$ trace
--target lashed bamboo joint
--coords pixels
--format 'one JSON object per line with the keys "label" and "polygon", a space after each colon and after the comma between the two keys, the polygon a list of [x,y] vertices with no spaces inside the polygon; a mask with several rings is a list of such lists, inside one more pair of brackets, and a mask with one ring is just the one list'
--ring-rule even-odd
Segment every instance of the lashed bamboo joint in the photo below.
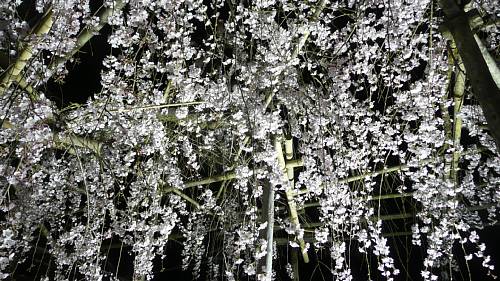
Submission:
{"label": "lashed bamboo joint", "polygon": [[[300,230],[300,222],[298,216],[296,203],[294,197],[294,176],[293,167],[287,167],[284,156],[281,142],[278,138],[275,141],[275,146],[278,162],[280,167],[284,174],[284,180],[287,184],[285,191],[290,214],[290,219],[296,230]],[[309,263],[309,258],[304,240],[302,236],[298,235],[296,237],[299,243],[304,263]],[[292,143],[290,139],[285,146],[287,157],[291,159],[293,156],[293,148]]]}

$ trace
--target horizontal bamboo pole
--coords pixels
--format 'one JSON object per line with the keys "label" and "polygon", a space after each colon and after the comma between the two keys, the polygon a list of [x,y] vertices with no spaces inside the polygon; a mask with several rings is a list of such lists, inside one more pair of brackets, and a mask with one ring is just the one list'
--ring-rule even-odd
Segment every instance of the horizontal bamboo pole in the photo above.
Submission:
{"label": "horizontal bamboo pole", "polygon": [[[61,148],[71,148],[72,146],[89,149],[99,155],[101,151],[102,147],[102,143],[93,139],[79,136],[75,135],[69,135],[61,136],[60,134],[54,133],[53,135],[53,139],[56,147]],[[2,129],[12,129],[14,125],[7,120],[3,120],[1,126]]]}
{"label": "horizontal bamboo pole", "polygon": [[236,173],[232,172],[227,174],[221,175],[212,176],[198,181],[194,181],[186,183],[185,186],[188,187],[194,187],[203,185],[207,185],[213,183],[218,182],[235,179],[236,177]]}
{"label": "horizontal bamboo pole", "polygon": [[[184,185],[187,187],[194,187],[203,185],[207,185],[213,183],[230,180],[237,178],[236,173],[232,172],[228,172],[230,173],[219,175],[211,176],[200,180],[188,182]],[[298,160],[299,161],[295,160],[296,161],[292,161],[286,162],[286,167],[289,168],[297,167],[301,166],[302,161]]]}
{"label": "horizontal bamboo pole", "polygon": [[[338,183],[348,183],[364,179],[368,177],[373,177],[389,173],[396,172],[404,170],[409,169],[410,165],[406,164],[403,164],[373,171],[374,172],[368,172],[360,175],[352,176],[341,179],[338,180]],[[204,179],[189,182],[184,185],[187,187],[192,187],[214,183],[222,181],[231,180],[236,178],[236,174],[233,172],[228,172],[230,173],[219,175],[211,176]],[[302,160],[298,159],[297,160],[285,161],[286,168],[302,167],[304,164]],[[423,165],[431,163],[437,160],[437,158],[429,158],[418,162],[419,165]],[[468,153],[479,153],[485,151],[481,148]],[[310,192],[306,189],[301,189],[298,194],[304,194]]]}
{"label": "horizontal bamboo pole", "polygon": [[[365,199],[371,201],[378,200],[393,199],[400,198],[409,197],[413,196],[414,192],[410,192],[408,193],[401,193],[387,194],[381,195],[369,196]],[[311,203],[306,203],[302,205],[299,209],[302,209],[321,206],[322,205],[318,202],[309,202]]]}
{"label": "horizontal bamboo pole", "polygon": [[[393,214],[377,216],[373,216],[369,217],[369,220],[374,221],[384,221],[399,220],[413,218],[417,217],[417,213],[396,213],[398,214]],[[493,204],[488,204],[484,205],[467,207],[465,208],[470,211],[475,211],[484,210],[497,205]],[[320,227],[324,225],[324,222],[317,222],[315,223],[310,223],[304,224],[304,227],[311,228],[315,228]]]}
{"label": "horizontal bamboo pole", "polygon": [[[72,147],[77,147],[82,148],[89,149],[95,153],[100,156],[102,148],[102,143],[93,139],[79,136],[75,135],[63,136],[62,138],[59,134],[54,134],[54,143],[61,148],[68,148],[72,149]],[[77,151],[72,151],[74,155]]]}
{"label": "horizontal bamboo pole", "polygon": [[[372,177],[377,176],[383,174],[395,172],[407,169],[410,165],[404,164],[370,172],[363,174],[349,177],[339,180],[338,183],[347,183],[364,179],[368,177]],[[213,176],[200,180],[186,183],[186,187],[192,187],[196,186],[209,184],[222,181],[234,179],[236,178],[236,174],[233,172],[231,172],[226,174]],[[285,161],[285,167],[287,168],[303,167],[303,160],[293,160],[291,161]],[[427,160],[420,161],[419,164],[425,164],[430,163],[436,159],[425,159]],[[309,191],[305,189],[299,191],[299,194],[309,193]]]}
{"label": "horizontal bamboo pole", "polygon": [[[120,243],[108,243],[102,246],[101,250],[115,249],[126,248],[130,248],[133,246],[131,245],[124,244],[119,242]],[[388,238],[392,237],[409,236],[413,235],[411,231],[401,231],[399,232],[394,232],[382,233],[382,236]],[[290,239],[283,237],[278,237],[273,239],[276,241],[277,246],[288,246]],[[184,239],[183,235],[179,233],[173,233],[167,238],[172,241],[178,241]],[[305,241],[311,243],[311,244],[315,242],[315,239],[313,235],[305,235],[304,238]],[[486,227],[492,227],[500,225],[499,223],[494,224],[486,225]],[[45,251],[47,249],[39,247],[35,250]],[[219,230],[217,229],[212,229],[208,231],[211,232]],[[331,237],[328,237],[328,242],[332,241]]]}
{"label": "horizontal bamboo pole", "polygon": [[111,112],[120,112],[118,113],[125,112],[136,111],[140,110],[159,109],[166,108],[179,107],[195,105],[204,104],[204,102],[202,101],[194,101],[190,102],[172,103],[167,104],[151,105],[140,106],[129,108],[124,108],[113,110],[108,110]]}

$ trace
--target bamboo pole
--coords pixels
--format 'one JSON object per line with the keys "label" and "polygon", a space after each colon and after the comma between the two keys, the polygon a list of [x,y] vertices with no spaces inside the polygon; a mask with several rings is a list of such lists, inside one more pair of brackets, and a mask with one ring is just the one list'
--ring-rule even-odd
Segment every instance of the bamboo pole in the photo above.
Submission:
{"label": "bamboo pole", "polygon": [[[307,31],[301,37],[298,44],[295,47],[293,51],[291,56],[290,61],[296,58],[300,52],[308,38],[310,33],[311,32]],[[250,136],[246,136],[243,140],[242,144],[239,148],[234,158],[234,162],[236,162],[240,156],[243,151],[244,147],[248,144],[250,140]],[[320,1],[313,15],[313,19],[316,20],[324,9],[326,4],[325,0],[320,0]],[[272,90],[266,97],[263,107],[264,112],[269,106],[274,96],[274,92]],[[234,177],[230,177],[222,180],[225,181],[234,179]],[[225,186],[225,183],[222,184]],[[231,169],[235,167],[233,166]]]}
{"label": "bamboo pole", "polygon": [[[368,177],[373,177],[389,173],[401,171],[408,169],[411,166],[407,164],[401,164],[403,165],[398,165],[365,173],[360,175],[352,176],[341,179],[338,180],[338,183],[348,183],[364,179]],[[189,182],[184,185],[187,187],[192,187],[209,184],[222,181],[231,180],[236,178],[236,174],[234,172],[230,172],[230,173],[208,177],[200,180]],[[299,159],[297,160],[285,161],[285,167],[288,168],[303,167],[303,161]],[[419,165],[425,165],[433,162],[437,160],[437,158],[429,158],[418,162]],[[310,192],[306,189],[301,189],[298,194],[304,194]],[[480,152],[483,150],[476,150],[470,153]]]}
{"label": "bamboo pole", "polygon": [[[393,214],[377,216],[372,216],[368,218],[368,220],[373,221],[384,221],[399,220],[412,218],[416,218],[418,214],[414,213],[396,213],[398,214]],[[485,204],[487,205],[476,206],[466,207],[467,210],[471,211],[475,211],[484,210],[497,205],[493,204]],[[319,227],[324,226],[324,222],[317,222],[315,223],[310,223],[304,224],[304,227],[311,228],[315,228]]]}
{"label": "bamboo pole", "polygon": [[456,185],[458,180],[457,176],[458,166],[460,157],[460,153],[461,152],[457,151],[460,146],[461,133],[462,129],[462,119],[460,113],[462,106],[464,98],[465,82],[465,69],[460,55],[456,51],[456,69],[455,82],[453,94],[454,107],[453,136],[453,144],[454,148],[451,169],[451,178]]}
{"label": "bamboo pole", "polygon": [[[299,39],[298,43],[295,46],[290,57],[289,61],[293,61],[297,58],[308,39],[310,35],[310,31],[308,28],[302,35]],[[324,0],[320,0],[317,6],[311,19],[311,21],[315,21],[317,20],[324,9],[326,5],[326,1]],[[268,107],[272,100],[274,96],[274,92],[271,91],[268,96],[267,96],[265,101],[264,108],[265,109]]]}
{"label": "bamboo pole", "polygon": [[294,248],[292,248],[291,251],[292,266],[293,274],[293,279],[294,281],[298,281],[300,280],[299,267],[297,250]]}
{"label": "bamboo pole", "polygon": [[205,185],[217,182],[225,181],[230,180],[236,178],[236,174],[233,172],[230,173],[221,175],[212,176],[201,180],[189,182],[184,185],[187,187],[194,187],[202,185]]}
{"label": "bamboo pole", "polygon": [[[300,223],[298,216],[296,202],[295,202],[293,189],[294,183],[294,179],[293,168],[287,168],[283,152],[281,141],[277,138],[275,140],[275,148],[279,165],[283,173],[283,179],[287,184],[285,192],[289,209],[291,222],[297,230],[301,228]],[[308,264],[309,259],[305,243],[302,237],[297,237],[301,251],[304,262]],[[285,148],[287,149],[286,154],[292,158],[293,156],[293,148],[289,141]]]}
{"label": "bamboo pole", "polygon": [[469,23],[469,17],[457,4],[454,0],[440,0],[439,3],[446,16],[446,20],[445,24],[452,36],[456,44],[459,53],[463,61],[467,74],[472,86],[474,96],[478,101],[483,111],[492,135],[496,142],[497,148],[500,148],[500,110],[497,108],[500,103],[500,89],[495,82],[492,74],[475,39]]}
{"label": "bamboo pole", "polygon": [[177,107],[189,106],[203,104],[205,103],[202,101],[193,101],[191,102],[172,103],[168,104],[150,105],[140,106],[129,108],[124,108],[113,110],[108,110],[111,112],[120,112],[118,113],[136,111],[154,109],[170,108]]}
{"label": "bamboo pole", "polygon": [[165,193],[163,194],[169,193],[171,192],[176,194],[193,205],[196,209],[200,209],[200,204],[195,200],[190,197],[177,188],[169,188],[169,189],[162,191]]}
{"label": "bamboo pole", "polygon": [[[96,140],[75,135],[66,135],[62,136],[57,133],[53,133],[53,139],[56,147],[61,148],[65,148],[78,147],[82,148],[89,149],[98,155],[100,155],[102,148],[102,143]],[[7,120],[3,120],[1,124],[1,129],[10,129],[14,128],[13,124]],[[72,150],[72,154],[76,153]]]}
{"label": "bamboo pole", "polygon": [[[392,237],[407,236],[411,236],[413,232],[409,231],[401,231],[399,232],[394,232],[382,233],[382,237],[386,237],[388,238]],[[118,249],[122,247],[133,247],[130,245],[124,245],[121,243],[112,243],[102,247],[103,250],[112,249]],[[278,246],[287,246],[289,243],[289,239],[282,237],[277,237],[279,238],[274,238],[274,240]],[[175,241],[185,238],[182,234],[177,233],[173,233],[167,238],[170,240],[175,240]],[[304,237],[305,242],[314,243],[315,239],[313,235],[309,235]],[[490,224],[485,227],[500,226],[499,222],[495,224]],[[328,237],[328,242],[332,242],[331,237]],[[208,231],[217,231],[217,229],[212,229]],[[293,253],[292,251],[292,264],[293,262]],[[293,263],[291,266],[295,266]],[[295,269],[294,271],[294,277],[295,275]],[[298,279],[294,279],[294,281],[298,280]],[[44,248],[39,248],[42,250]],[[297,265],[298,268],[298,262]],[[298,278],[298,274],[297,277]]]}
{"label": "bamboo pole", "polygon": [[[297,211],[297,206],[295,201],[294,194],[293,190],[295,189],[294,180],[294,167],[286,165],[286,162],[284,166],[285,168],[288,181],[288,186],[286,190],[286,195],[291,214],[292,222],[295,220],[297,230],[300,226]],[[293,152],[293,139],[290,137],[285,138],[285,148],[286,157],[289,161],[294,157]],[[309,262],[309,258],[305,244],[303,238],[299,238],[299,244],[304,262],[307,263]]]}
{"label": "bamboo pole", "polygon": [[49,65],[48,69],[53,69],[57,68],[60,64],[64,63],[77,53],[82,47],[108,23],[109,18],[112,14],[121,10],[126,4],[121,0],[115,0],[114,6],[108,7],[102,7],[99,11],[97,15],[99,22],[96,26],[92,27],[88,26],[83,28],[83,30],[78,34],[75,46],[67,55],[63,57],[59,57],[53,60]]}
{"label": "bamboo pole", "polygon": [[[19,87],[27,92],[32,98],[36,99],[36,95],[37,96],[34,92],[34,90],[31,85],[28,84],[22,75],[12,76],[13,81],[15,81]],[[10,61],[8,56],[2,53],[0,53],[0,67],[6,71],[8,71],[10,65]]]}
{"label": "bamboo pole", "polygon": [[[64,148],[78,147],[82,148],[89,149],[97,155],[101,155],[102,143],[93,139],[83,137],[75,135],[64,136],[62,137],[58,134],[54,134],[54,141],[57,146]],[[73,153],[77,153],[74,150]]]}
{"label": "bamboo pole", "polygon": [[477,34],[474,34],[474,38],[478,46],[485,61],[494,81],[498,88],[500,88],[500,70],[495,60],[489,52],[487,48]]}
{"label": "bamboo pole", "polygon": [[[411,236],[413,232],[409,231],[403,231],[399,232],[396,232],[382,233],[382,237],[392,238],[394,237],[407,236]],[[276,238],[275,240],[277,245],[280,246],[284,246],[288,245],[289,241],[287,238]],[[308,235],[304,237],[305,242],[314,243],[315,239],[313,235]],[[496,224],[492,224],[485,226],[487,227],[496,226],[500,225],[498,223]],[[328,238],[327,242],[331,242],[333,238],[329,237]],[[350,237],[353,238],[355,237]]]}
{"label": "bamboo pole", "polygon": [[[308,39],[310,35],[310,31],[308,28],[303,34],[299,40],[298,44],[295,47],[292,53],[291,60],[292,60],[298,57],[298,55]],[[326,5],[326,4],[325,0],[320,0],[312,17],[309,21],[316,21],[319,17],[319,16],[324,9]]]}
{"label": "bamboo pole", "polygon": [[[409,197],[413,196],[414,192],[409,192],[411,193],[399,193],[380,195],[367,197],[365,200],[370,201],[380,200],[391,199],[402,198]],[[309,202],[311,203],[306,203],[302,205],[299,209],[300,210],[313,207],[317,207],[321,206],[320,202]]]}
{"label": "bamboo pole", "polygon": [[272,266],[273,257],[274,223],[274,187],[269,184],[266,192],[268,196],[267,201],[267,219],[266,238],[267,242],[266,265],[265,271],[266,273],[266,280],[272,280],[272,271],[273,273]]}
{"label": "bamboo pole", "polygon": [[[33,55],[33,46],[28,44],[20,53],[18,57],[14,63],[7,71],[3,73],[0,79],[0,95],[3,95],[10,86],[16,79],[22,72]],[[45,34],[49,32],[52,26],[53,22],[53,12],[51,8],[50,8],[47,13],[43,16],[41,21],[33,31],[32,34],[38,36]]]}
{"label": "bamboo pole", "polygon": [[[298,57],[298,55],[309,38],[310,32],[308,29],[300,38],[298,43],[297,44],[294,48],[290,57],[290,62]],[[313,15],[312,20],[317,20],[317,19],[325,7],[326,3],[325,4],[325,0],[320,0],[320,1]],[[263,108],[264,112],[269,106],[274,96],[274,92],[272,90],[266,97]],[[240,147],[236,155],[236,158],[238,158],[243,150],[243,149],[250,140],[250,136],[248,136],[244,138],[243,142],[242,147]]]}
{"label": "bamboo pole", "polygon": [[[66,56],[56,58],[49,64],[48,69],[56,69],[60,64],[64,63],[77,53],[84,45],[108,23],[109,18],[113,13],[122,9],[125,4],[120,0],[116,0],[114,6],[101,8],[97,16],[99,19],[99,23],[94,27],[84,27],[82,31],[78,34],[75,46]],[[24,78],[20,75],[32,55],[31,51],[32,47],[28,46],[21,54],[14,64],[2,77],[0,83],[0,95],[2,95],[9,87],[13,81],[16,81],[18,85],[29,93],[32,97],[36,98],[34,88],[26,82]],[[42,19],[41,24],[35,29],[33,33],[39,35],[47,33],[51,28],[53,21],[53,13],[51,8],[46,15]]]}
{"label": "bamboo pole", "polygon": [[[371,221],[376,221],[380,220],[383,221],[387,221],[405,219],[416,217],[416,214],[412,213],[397,213],[399,214],[395,214],[376,216],[372,216],[368,219]],[[316,228],[326,225],[322,222],[317,222],[313,223],[308,223],[304,224],[304,227],[309,228]],[[364,221],[366,220],[362,220],[360,221]]]}

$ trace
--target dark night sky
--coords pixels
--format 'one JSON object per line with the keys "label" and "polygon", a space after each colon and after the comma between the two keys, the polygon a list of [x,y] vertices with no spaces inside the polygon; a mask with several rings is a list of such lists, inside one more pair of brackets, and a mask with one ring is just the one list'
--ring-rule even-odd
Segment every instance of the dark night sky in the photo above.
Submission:
{"label": "dark night sky", "polygon": [[[93,94],[100,91],[100,76],[103,58],[112,51],[106,41],[111,29],[105,26],[100,35],[94,36],[90,42],[77,54],[75,60],[67,64],[70,73],[62,84],[51,80],[46,86],[47,95],[61,108],[73,103],[84,103]],[[422,248],[411,245],[411,236],[406,236],[388,237],[393,257],[396,261],[396,267],[400,269],[401,273],[395,280],[421,280],[420,274],[424,253]],[[162,266],[160,260],[155,263],[156,274],[154,280],[192,280],[190,271],[184,272],[180,270],[181,260],[181,247],[175,242],[169,242],[167,249],[167,261],[163,264],[164,270],[160,272]],[[311,260],[309,264],[300,263],[301,280],[333,280],[329,271],[331,264],[328,251],[319,251],[309,250]],[[366,262],[372,263],[372,280],[381,280],[379,272],[373,272],[376,268],[376,260],[372,254],[368,260],[356,250],[356,241],[351,241],[354,250],[351,251],[351,268],[355,280],[367,280]],[[500,259],[500,226],[496,225],[479,231],[481,239],[487,246],[486,253],[492,256],[496,265]],[[29,270],[30,258],[25,263],[19,265],[15,278],[19,280],[30,280],[39,279],[45,267],[40,267],[41,270],[37,273],[38,265]],[[275,263],[278,275],[276,280],[288,280],[284,268],[287,260],[291,260],[290,253],[290,248],[279,247],[279,258]],[[119,274],[123,280],[131,280],[133,269],[132,257],[127,252],[125,247],[121,261]],[[488,280],[479,260],[475,259],[469,263],[472,280]],[[457,256],[463,276],[455,275],[453,280],[469,280],[461,249],[456,246],[454,252]],[[119,255],[119,249],[114,248],[109,250],[107,269],[115,272]],[[410,224],[415,218],[393,221],[394,225],[390,227],[399,231],[408,231]],[[30,19],[31,24],[36,21],[37,16],[27,10],[19,12]],[[45,264],[48,260],[47,255],[42,255],[42,250],[33,255],[39,260],[44,260],[39,264]],[[385,207],[388,213],[399,210],[389,205]],[[93,10],[99,6],[97,1],[93,1]],[[500,271],[496,268],[495,272],[500,276]],[[117,241],[105,241],[108,242],[117,243]],[[418,71],[423,71],[423,66]]]}

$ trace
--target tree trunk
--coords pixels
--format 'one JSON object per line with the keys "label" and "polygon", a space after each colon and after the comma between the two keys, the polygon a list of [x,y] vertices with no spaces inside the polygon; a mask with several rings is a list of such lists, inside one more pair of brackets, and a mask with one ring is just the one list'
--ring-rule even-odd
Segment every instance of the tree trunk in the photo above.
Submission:
{"label": "tree trunk", "polygon": [[467,75],[472,85],[474,97],[478,100],[489,127],[490,131],[496,142],[497,146],[500,151],[500,90],[497,86],[482,55],[481,51],[476,41],[469,25],[468,18],[466,14],[457,4],[454,0],[440,0],[440,4],[446,15],[446,25],[452,35],[465,67]]}

